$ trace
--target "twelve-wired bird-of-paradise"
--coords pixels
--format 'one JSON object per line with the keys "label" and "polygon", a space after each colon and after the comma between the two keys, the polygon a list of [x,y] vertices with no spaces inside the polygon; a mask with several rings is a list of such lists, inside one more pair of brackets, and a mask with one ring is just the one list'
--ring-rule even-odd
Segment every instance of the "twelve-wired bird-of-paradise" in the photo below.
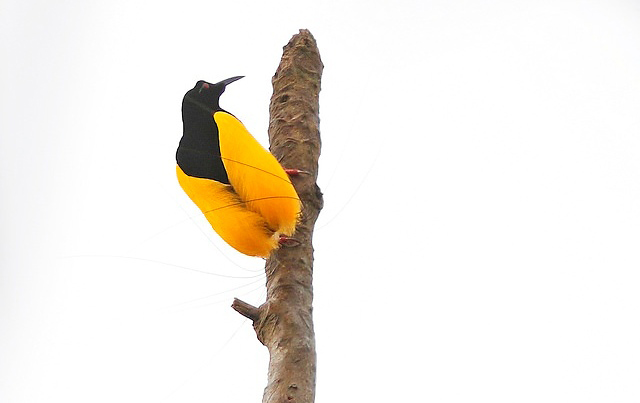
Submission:
{"label": "twelve-wired bird-of-paradise", "polygon": [[219,106],[219,99],[227,85],[241,78],[237,76],[213,84],[199,80],[194,87],[185,94],[182,105],[183,133],[176,155],[178,180],[183,190],[200,209],[213,228],[227,243],[240,252],[251,256],[268,257],[282,240],[293,234],[301,208],[301,203],[288,175],[273,155],[260,145],[237,118]]}

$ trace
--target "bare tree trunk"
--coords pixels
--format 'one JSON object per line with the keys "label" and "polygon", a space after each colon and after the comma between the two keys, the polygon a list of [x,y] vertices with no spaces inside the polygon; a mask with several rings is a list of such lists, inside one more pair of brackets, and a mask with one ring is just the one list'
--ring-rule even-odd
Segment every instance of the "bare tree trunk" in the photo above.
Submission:
{"label": "bare tree trunk", "polygon": [[312,310],[313,292],[312,288],[313,258],[312,236],[314,224],[323,205],[322,194],[316,183],[320,151],[319,118],[319,99],[320,83],[323,66],[314,38],[308,30],[300,30],[285,46],[280,64],[272,80],[274,91],[271,99],[269,133],[271,151],[285,168],[297,168],[308,173],[291,178],[303,204],[302,213],[294,236],[301,244],[294,247],[282,247],[271,255],[266,264],[267,301],[257,308],[235,298],[232,308],[251,319],[259,341],[268,348],[270,355],[268,382],[263,398],[263,403],[314,403],[315,394],[316,358]]}

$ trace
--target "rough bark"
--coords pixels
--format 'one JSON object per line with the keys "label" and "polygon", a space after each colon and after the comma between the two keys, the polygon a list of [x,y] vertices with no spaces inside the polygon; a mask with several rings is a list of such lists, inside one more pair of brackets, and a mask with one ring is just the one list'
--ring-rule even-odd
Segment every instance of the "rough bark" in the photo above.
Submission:
{"label": "rough bark", "polygon": [[291,247],[282,247],[272,254],[266,264],[267,300],[258,308],[236,299],[231,307],[252,321],[259,341],[268,348],[270,355],[267,385],[264,392],[263,403],[313,403],[315,395],[316,357],[312,310],[313,292],[312,288],[313,258],[312,236],[314,225],[323,204],[322,194],[316,183],[320,151],[319,118],[319,99],[320,83],[323,66],[314,38],[308,30],[300,30],[285,46],[280,64],[272,80],[273,90],[270,106],[269,138],[271,151],[284,167],[304,170],[304,174],[292,177],[292,181],[303,203],[302,213],[294,236],[301,244]]}

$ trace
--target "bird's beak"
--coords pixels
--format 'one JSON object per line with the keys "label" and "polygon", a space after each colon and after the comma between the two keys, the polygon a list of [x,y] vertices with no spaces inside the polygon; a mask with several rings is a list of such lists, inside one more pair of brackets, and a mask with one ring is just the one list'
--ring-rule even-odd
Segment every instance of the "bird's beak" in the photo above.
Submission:
{"label": "bird's beak", "polygon": [[240,79],[244,77],[245,76],[237,76],[233,77],[223,80],[216,84],[216,86],[219,85],[225,86]]}

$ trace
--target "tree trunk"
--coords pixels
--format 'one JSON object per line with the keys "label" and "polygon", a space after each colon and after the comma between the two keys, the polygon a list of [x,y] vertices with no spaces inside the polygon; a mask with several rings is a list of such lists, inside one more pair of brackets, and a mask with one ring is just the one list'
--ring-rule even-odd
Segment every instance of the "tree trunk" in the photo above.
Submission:
{"label": "tree trunk", "polygon": [[313,258],[312,236],[314,224],[323,205],[322,194],[316,183],[320,151],[319,118],[319,99],[320,83],[323,66],[314,38],[308,30],[300,30],[284,48],[282,59],[272,81],[274,91],[271,99],[269,132],[270,148],[272,153],[284,167],[304,170],[302,174],[292,177],[292,181],[303,204],[302,212],[294,237],[301,244],[291,247],[281,247],[270,256],[265,266],[267,293],[266,302],[257,308],[235,298],[232,308],[251,319],[259,341],[268,348],[270,355],[268,381],[263,398],[263,403],[313,403],[315,395],[316,357],[312,310],[313,292],[312,288]]}

